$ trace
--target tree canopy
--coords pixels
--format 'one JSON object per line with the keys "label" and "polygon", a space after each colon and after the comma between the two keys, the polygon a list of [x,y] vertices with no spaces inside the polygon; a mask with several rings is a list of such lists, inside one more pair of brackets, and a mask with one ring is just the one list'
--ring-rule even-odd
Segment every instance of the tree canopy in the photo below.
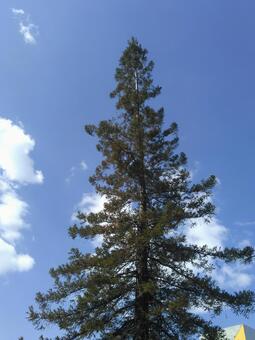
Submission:
{"label": "tree canopy", "polygon": [[101,121],[98,125],[86,125],[85,129],[88,134],[97,137],[97,149],[102,155],[102,159],[90,181],[98,194],[105,198],[104,209],[97,213],[78,213],[79,221],[68,230],[72,238],[92,239],[97,236],[102,236],[102,244],[96,248],[94,253],[84,253],[77,249],[71,249],[68,263],[49,271],[55,283],[52,289],[36,295],[37,308],[29,307],[29,318],[39,330],[50,324],[56,324],[64,334],[60,339],[83,339],[87,338],[152,340],[161,339],[191,339],[203,335],[205,339],[224,339],[223,331],[195,311],[201,309],[216,315],[220,314],[224,308],[228,308],[238,314],[246,315],[254,309],[254,293],[249,290],[229,292],[219,286],[212,276],[215,263],[233,262],[250,263],[255,255],[253,247],[235,248],[212,248],[189,243],[185,234],[185,230],[195,225],[197,220],[203,220],[205,229],[216,210],[210,198],[216,182],[215,176],[211,176],[196,184],[192,183],[185,154],[176,152],[179,143],[177,123],[173,123],[170,127],[164,128],[164,108],[155,109],[151,105],[152,99],[160,94],[161,88],[153,83],[152,74],[154,63],[148,59],[148,53],[135,38],[131,38],[121,57],[115,75],[116,87],[110,96],[116,99],[116,107],[119,113],[113,119]]}

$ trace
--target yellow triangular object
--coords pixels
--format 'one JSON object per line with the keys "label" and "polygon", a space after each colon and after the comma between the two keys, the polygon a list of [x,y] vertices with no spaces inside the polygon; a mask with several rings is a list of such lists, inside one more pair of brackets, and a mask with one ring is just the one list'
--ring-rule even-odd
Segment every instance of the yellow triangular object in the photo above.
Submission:
{"label": "yellow triangular object", "polygon": [[244,325],[241,325],[241,326],[239,330],[236,335],[235,334],[234,340],[246,340]]}

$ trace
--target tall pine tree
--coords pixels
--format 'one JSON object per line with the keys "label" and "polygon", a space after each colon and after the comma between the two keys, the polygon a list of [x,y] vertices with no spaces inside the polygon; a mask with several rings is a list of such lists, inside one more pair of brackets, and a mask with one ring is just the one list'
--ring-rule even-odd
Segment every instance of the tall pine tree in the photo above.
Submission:
{"label": "tall pine tree", "polygon": [[133,37],[121,57],[115,76],[117,85],[111,96],[117,99],[118,116],[114,119],[101,121],[98,126],[88,125],[84,128],[88,134],[97,136],[98,140],[97,148],[102,155],[102,161],[96,170],[90,181],[98,193],[106,198],[104,209],[98,213],[85,214],[80,212],[78,216],[80,223],[71,227],[69,233],[72,238],[92,239],[100,234],[103,240],[102,245],[96,248],[95,253],[83,253],[76,249],[71,250],[68,263],[49,271],[54,281],[54,288],[44,294],[38,293],[36,297],[38,309],[30,307],[29,318],[38,329],[43,328],[49,323],[56,324],[66,334],[60,339],[83,339],[93,337],[104,339],[133,339],[140,340],[175,339],[197,339],[199,334],[203,334],[205,339],[224,339],[221,329],[194,312],[199,308],[217,315],[226,307],[236,313],[246,315],[254,309],[254,292],[246,290],[230,293],[218,286],[211,274],[215,263],[234,262],[250,263],[254,255],[253,248],[211,248],[188,243],[185,236],[185,227],[203,218],[205,230],[216,209],[209,198],[216,181],[215,177],[211,176],[197,184],[192,184],[187,170],[185,153],[175,153],[178,145],[177,126],[175,122],[167,129],[163,129],[164,108],[157,110],[148,105],[152,99],[159,95],[161,88],[153,85],[152,74],[154,63],[147,60],[147,51]]}

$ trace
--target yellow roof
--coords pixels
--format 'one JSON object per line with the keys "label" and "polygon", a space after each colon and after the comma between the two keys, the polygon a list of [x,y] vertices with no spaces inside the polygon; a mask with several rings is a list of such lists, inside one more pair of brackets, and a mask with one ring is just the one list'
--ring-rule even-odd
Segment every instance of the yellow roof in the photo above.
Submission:
{"label": "yellow roof", "polygon": [[239,324],[241,325],[237,325],[225,328],[224,331],[225,329],[226,336],[228,340],[255,340],[255,329],[252,328],[243,324]]}

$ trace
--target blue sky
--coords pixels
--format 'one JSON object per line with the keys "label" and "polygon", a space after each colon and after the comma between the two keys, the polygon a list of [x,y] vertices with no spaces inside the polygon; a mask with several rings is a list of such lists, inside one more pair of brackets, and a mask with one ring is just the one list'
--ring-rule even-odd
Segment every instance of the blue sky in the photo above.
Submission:
{"label": "blue sky", "polygon": [[[100,158],[95,149],[95,140],[84,134],[83,125],[113,116],[115,112],[114,101],[109,98],[109,93],[114,87],[114,72],[121,54],[131,36],[135,36],[149,50],[150,56],[156,63],[154,74],[155,81],[163,87],[162,94],[154,105],[165,106],[165,123],[177,121],[180,129],[180,150],[187,152],[194,181],[213,173],[218,177],[219,183],[215,191],[214,201],[217,206],[217,215],[204,233],[200,226],[188,236],[195,242],[206,242],[213,245],[255,245],[254,179],[255,167],[254,149],[255,143],[254,127],[255,123],[255,46],[254,42],[255,24],[255,4],[253,0],[240,1],[234,0],[157,0],[136,0],[122,1],[114,0],[38,1],[26,0],[22,1],[2,0],[0,4],[0,39],[1,43],[0,66],[0,280],[0,327],[1,339],[13,340],[22,335],[28,340],[37,339],[39,334],[26,319],[27,306],[32,304],[36,291],[44,290],[52,284],[48,272],[49,268],[65,262],[69,248],[78,245],[85,250],[93,250],[93,244],[70,241],[67,234],[67,228],[72,222],[72,214],[77,207],[84,209],[98,209],[102,203],[88,183],[88,177],[93,171]],[[214,276],[226,288],[254,288],[253,267],[241,268],[237,266],[220,268]],[[243,322],[255,326],[255,315],[248,320],[234,316],[227,311],[214,321],[224,326]],[[46,334],[53,335],[57,332],[52,328]]]}

